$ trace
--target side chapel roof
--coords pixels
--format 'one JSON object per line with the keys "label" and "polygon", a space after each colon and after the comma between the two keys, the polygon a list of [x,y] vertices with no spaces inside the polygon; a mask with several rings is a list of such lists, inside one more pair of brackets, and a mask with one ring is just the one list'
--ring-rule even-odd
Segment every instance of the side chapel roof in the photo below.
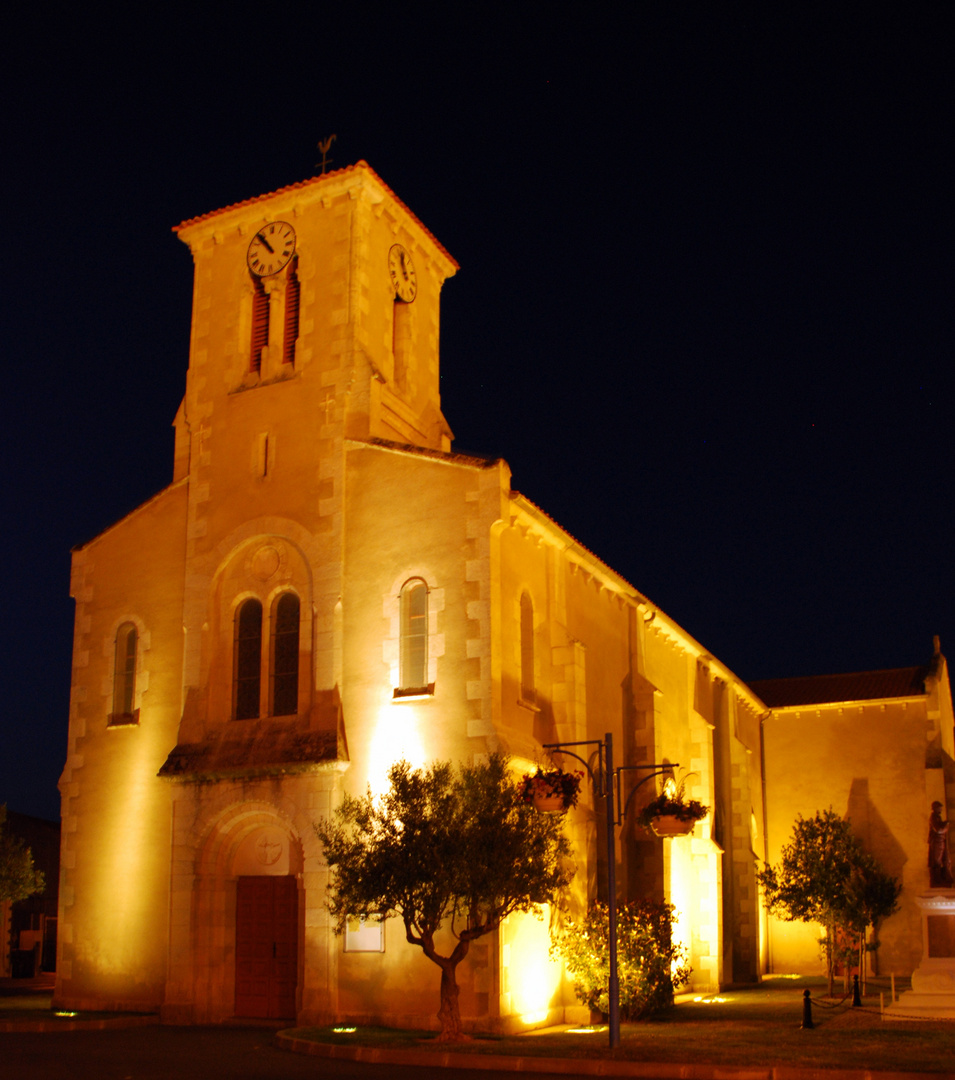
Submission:
{"label": "side chapel roof", "polygon": [[780,708],[853,701],[920,696],[926,695],[925,681],[932,670],[930,664],[921,666],[817,676],[749,681],[750,689],[770,708]]}

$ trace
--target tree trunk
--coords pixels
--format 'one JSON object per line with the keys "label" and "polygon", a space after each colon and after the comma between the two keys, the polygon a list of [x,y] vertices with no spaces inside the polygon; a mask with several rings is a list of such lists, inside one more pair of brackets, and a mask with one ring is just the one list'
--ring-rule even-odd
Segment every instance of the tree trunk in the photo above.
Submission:
{"label": "tree trunk", "polygon": [[826,922],[826,928],[825,947],[827,966],[828,994],[829,998],[834,996],[834,976],[835,956],[834,927],[831,922]]}
{"label": "tree trunk", "polygon": [[459,1005],[459,989],[456,982],[456,967],[469,952],[470,939],[459,940],[455,948],[449,957],[442,956],[435,951],[433,941],[430,935],[424,935],[416,941],[408,931],[408,939],[414,943],[419,944],[429,959],[441,968],[440,1007],[437,1014],[441,1025],[438,1041],[462,1041],[468,1038],[462,1031]]}
{"label": "tree trunk", "polygon": [[459,1006],[459,989],[456,982],[456,966],[448,962],[441,964],[440,1007],[437,1015],[441,1024],[441,1031],[437,1041],[462,1041],[465,1037],[461,1028],[461,1022]]}

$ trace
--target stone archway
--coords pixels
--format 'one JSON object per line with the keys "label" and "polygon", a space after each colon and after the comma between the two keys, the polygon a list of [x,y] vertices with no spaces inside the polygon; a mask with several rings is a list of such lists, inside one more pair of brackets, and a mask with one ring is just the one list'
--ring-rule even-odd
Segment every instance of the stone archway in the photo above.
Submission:
{"label": "stone archway", "polygon": [[[310,1023],[333,1019],[337,1001],[337,944],[325,906],[327,868],[312,824],[318,816],[327,816],[340,799],[340,763],[296,776],[247,778],[176,785],[173,810],[173,848],[170,907],[169,963],[162,1017],[170,1023],[221,1023],[235,1016],[238,881],[243,878],[290,879],[294,882],[294,905],[288,892],[282,904],[295,910],[294,964],[289,955],[283,980],[294,978],[295,1016]],[[274,944],[278,959],[278,938],[269,938],[268,952]]]}
{"label": "stone archway", "polygon": [[[258,785],[220,782],[215,814],[208,811],[204,830],[192,829],[174,858],[170,969],[163,1018],[210,1023],[221,1022],[235,1016],[238,881],[281,880],[281,905],[286,923],[292,917],[295,921],[283,934],[282,989],[274,985],[266,992],[282,1000],[275,1007],[283,1017],[295,1016],[302,979],[301,934],[301,896],[304,859],[300,835],[289,818],[288,806],[279,807],[250,789]],[[183,788],[181,810],[188,810],[203,788]],[[290,941],[294,941],[294,956],[286,955]]]}

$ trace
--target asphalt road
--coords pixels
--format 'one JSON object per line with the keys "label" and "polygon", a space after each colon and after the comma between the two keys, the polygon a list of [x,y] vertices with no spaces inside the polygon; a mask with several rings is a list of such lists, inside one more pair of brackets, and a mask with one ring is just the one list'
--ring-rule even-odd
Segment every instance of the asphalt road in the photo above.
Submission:
{"label": "asphalt road", "polygon": [[[381,1080],[490,1080],[506,1076],[513,1080],[514,1073],[489,1072],[485,1070],[428,1068],[417,1066],[371,1065],[295,1054],[276,1048],[272,1031],[249,1029],[151,1026],[124,1030],[38,1033],[0,1033],[0,1080],[298,1080],[303,1077],[312,1080]],[[553,1074],[536,1074],[536,1080],[557,1079]]]}

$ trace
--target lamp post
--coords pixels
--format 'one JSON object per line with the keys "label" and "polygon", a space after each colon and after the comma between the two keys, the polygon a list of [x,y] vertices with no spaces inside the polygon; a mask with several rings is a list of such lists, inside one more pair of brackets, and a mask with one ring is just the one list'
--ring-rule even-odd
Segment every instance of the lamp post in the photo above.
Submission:
{"label": "lamp post", "polygon": [[[543,744],[543,749],[572,756],[584,765],[592,782],[595,796],[604,798],[606,814],[609,958],[609,1045],[612,1050],[620,1046],[619,985],[617,951],[616,852],[615,827],[621,823],[635,791],[645,782],[662,773],[670,771],[679,764],[667,765],[622,766],[614,770],[612,733],[607,732],[603,739],[563,743]],[[656,770],[636,784],[622,805],[620,790],[620,772],[645,769]],[[596,773],[590,762],[568,748],[577,746],[596,746],[598,759]],[[616,790],[617,806],[613,805]]]}

